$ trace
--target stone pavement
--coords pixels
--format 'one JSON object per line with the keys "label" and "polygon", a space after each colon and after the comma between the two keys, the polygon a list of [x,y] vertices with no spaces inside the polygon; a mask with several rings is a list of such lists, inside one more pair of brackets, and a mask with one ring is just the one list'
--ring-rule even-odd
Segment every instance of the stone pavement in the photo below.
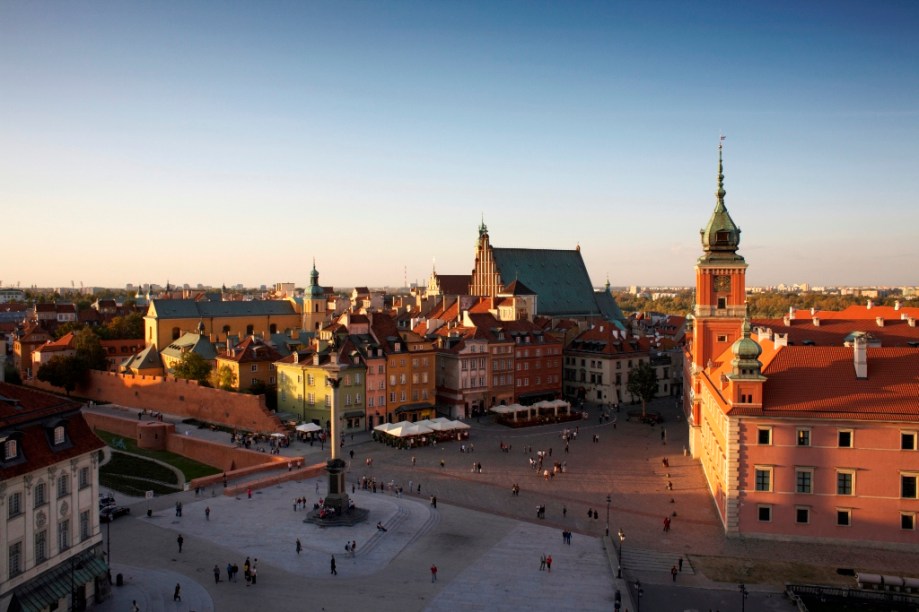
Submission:
{"label": "stone pavement", "polygon": [[[698,463],[682,455],[687,433],[672,399],[664,398],[651,407],[665,414],[666,444],[661,441],[661,428],[622,420],[599,422],[597,409],[589,406],[590,418],[566,426],[579,432],[566,454],[561,436],[564,424],[512,430],[489,422],[470,421],[472,453],[462,453],[456,442],[404,451],[371,441],[368,432],[347,437],[343,455],[355,450],[347,481],[356,482],[363,476],[405,487],[406,497],[357,491],[358,503],[371,509],[371,524],[346,530],[303,525],[291,505],[293,497],[305,495],[311,504],[317,500],[314,481],[284,484],[254,492],[253,500],[224,497],[219,490],[206,491],[203,498],[187,492],[152,500],[153,519],[143,517],[148,502],[137,502],[130,518],[117,520],[112,526],[114,566],[149,567],[197,580],[212,597],[214,610],[236,610],[258,601],[269,601],[279,609],[349,605],[406,610],[441,609],[459,604],[475,609],[568,608],[574,600],[585,609],[611,609],[615,588],[623,589],[624,608],[635,611],[622,582],[616,579],[615,551],[605,552],[601,537],[608,527],[618,546],[617,530],[624,531],[623,579],[641,579],[650,603],[655,592],[673,590],[669,569],[682,556],[685,564],[678,586],[699,592],[732,593],[735,584],[717,584],[695,570],[694,555],[718,555],[754,563],[759,559],[784,559],[825,566],[903,572],[919,563],[919,555],[876,549],[725,538]],[[246,555],[260,557],[259,585],[248,589],[242,584],[214,584],[210,569],[233,560],[241,566]],[[553,451],[550,461],[565,461],[566,471],[547,481],[530,467],[525,449]],[[301,455],[318,463],[327,458],[327,449],[296,442],[282,454]],[[542,548],[556,559],[551,577],[537,569]],[[190,427],[189,434],[227,443],[228,435]],[[184,517],[177,523],[170,513],[176,499],[185,502]],[[395,527],[379,538],[373,525],[383,517]],[[175,535],[181,529],[188,549],[180,557],[176,554]],[[356,557],[345,559],[344,540],[358,540]],[[292,548],[296,536],[309,548],[298,560]],[[432,586],[428,569],[433,562],[440,568],[438,584]],[[572,547],[561,545],[562,529],[574,532]],[[337,556],[339,576],[329,577],[330,555]],[[211,504],[211,526],[204,521],[202,504]],[[546,519],[536,519],[536,506],[546,505]],[[671,531],[662,531],[663,517],[672,517]],[[428,503],[430,494],[439,496],[436,512]],[[482,474],[471,470],[473,461],[483,463]],[[769,591],[774,587],[750,584],[751,589]],[[510,495],[514,483],[522,488],[519,496]],[[512,445],[510,452],[500,452],[501,442]],[[597,511],[599,518],[587,518],[588,509]]]}

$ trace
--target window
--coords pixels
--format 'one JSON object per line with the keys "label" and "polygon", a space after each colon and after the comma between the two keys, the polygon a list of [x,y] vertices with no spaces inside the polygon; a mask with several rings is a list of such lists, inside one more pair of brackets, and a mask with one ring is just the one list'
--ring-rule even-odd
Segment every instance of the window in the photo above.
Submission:
{"label": "window", "polygon": [[901,497],[908,499],[917,499],[917,474],[901,474]]}
{"label": "window", "polygon": [[725,309],[726,307],[726,298],[724,297],[718,297],[717,300],[717,308],[720,309]]}
{"label": "window", "polygon": [[901,450],[917,450],[917,436],[916,432],[901,432]]}
{"label": "window", "polygon": [[326,395],[325,398],[325,406],[328,408],[332,407],[331,406],[331,397],[330,395]]}
{"label": "window", "polygon": [[8,562],[9,570],[9,575],[11,578],[19,575],[22,571],[22,542],[15,542],[9,546]]}
{"label": "window", "polygon": [[755,491],[768,492],[772,491],[772,468],[768,467],[755,467]]}
{"label": "window", "polygon": [[258,364],[253,364],[252,363],[250,372],[257,372],[258,370]]}
{"label": "window", "polygon": [[772,428],[758,428],[757,433],[757,443],[760,445],[771,445],[772,441]]}
{"label": "window", "polygon": [[796,471],[796,492],[807,494],[813,493],[813,468],[798,468]]}
{"label": "window", "polygon": [[36,563],[42,563],[48,559],[48,553],[47,530],[36,531],[34,538],[34,543]]}
{"label": "window", "polygon": [[811,429],[798,429],[796,438],[798,446],[811,446]]}
{"label": "window", "polygon": [[798,524],[809,524],[810,520],[810,509],[807,507],[796,507],[795,512],[795,522]]}
{"label": "window", "polygon": [[853,434],[852,430],[838,430],[838,447],[843,448],[851,448],[853,444]]}
{"label": "window", "polygon": [[12,519],[22,514],[22,492],[13,492],[8,498],[8,518]]}
{"label": "window", "polygon": [[90,486],[90,471],[88,467],[82,467],[79,471],[79,487],[82,489]]}
{"label": "window", "polygon": [[836,514],[836,524],[839,526],[851,526],[851,509],[837,509]]}
{"label": "window", "polygon": [[7,461],[14,459],[18,456],[18,447],[17,440],[7,440],[4,444],[4,460]]}
{"label": "window", "polygon": [[65,430],[63,426],[59,425],[54,428],[53,433],[53,444],[58,445],[63,444],[65,440]]}
{"label": "window", "polygon": [[916,530],[916,518],[914,513],[905,512],[900,514],[901,525],[901,529],[906,530]]}
{"label": "window", "polygon": [[59,522],[58,527],[58,538],[59,550],[62,551],[69,549],[71,545],[70,524],[70,519],[64,519]]}
{"label": "window", "polygon": [[47,503],[47,487],[44,482],[40,482],[35,485],[33,496],[34,507],[37,508]]}
{"label": "window", "polygon": [[850,470],[837,470],[837,495],[854,495],[854,471]]}
{"label": "window", "polygon": [[58,478],[57,485],[57,494],[59,498],[68,495],[70,492],[70,486],[69,477],[67,474],[63,474]]}
{"label": "window", "polygon": [[758,520],[762,522],[771,522],[772,514],[772,506],[765,505],[763,506],[758,506]]}

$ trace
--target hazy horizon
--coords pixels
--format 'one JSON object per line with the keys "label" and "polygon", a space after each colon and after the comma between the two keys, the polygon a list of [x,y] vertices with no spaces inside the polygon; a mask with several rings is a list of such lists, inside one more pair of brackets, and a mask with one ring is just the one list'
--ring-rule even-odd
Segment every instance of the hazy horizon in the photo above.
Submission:
{"label": "hazy horizon", "polygon": [[8,257],[0,270],[3,285],[124,287],[128,283],[198,282],[213,285],[307,284],[314,257],[322,284],[340,287],[424,284],[434,264],[442,274],[470,274],[478,225],[483,218],[497,247],[568,249],[580,246],[593,285],[690,286],[700,249],[699,234],[714,206],[719,135],[724,134],[726,205],[742,232],[740,250],[749,264],[747,285],[916,286],[919,173],[919,5],[911,2],[807,4],[788,2],[526,3],[433,3],[407,2],[126,3],[44,4],[11,1],[0,5],[0,192]]}

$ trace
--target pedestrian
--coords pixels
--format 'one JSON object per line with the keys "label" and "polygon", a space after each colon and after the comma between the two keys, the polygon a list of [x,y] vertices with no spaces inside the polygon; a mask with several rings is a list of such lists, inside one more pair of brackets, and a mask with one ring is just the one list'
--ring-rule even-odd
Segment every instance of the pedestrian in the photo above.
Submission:
{"label": "pedestrian", "polygon": [[678,569],[680,573],[682,571],[683,561],[682,557],[681,556],[678,560]]}
{"label": "pedestrian", "polygon": [[411,459],[412,465],[413,469],[414,468],[416,464],[416,457],[414,456],[413,455]]}
{"label": "pedestrian", "polygon": [[666,444],[666,431],[664,427],[662,427],[661,430],[661,440],[662,444]]}
{"label": "pedestrian", "polygon": [[438,507],[437,506],[437,498],[436,496],[432,496],[431,499],[431,506],[434,508]]}
{"label": "pedestrian", "polygon": [[437,564],[432,564],[431,569],[430,567],[431,577],[431,582],[434,583],[437,581],[437,575],[438,569],[436,565]]}
{"label": "pedestrian", "polygon": [[184,541],[184,540],[183,536],[180,533],[177,538],[178,550],[181,554]]}
{"label": "pedestrian", "polygon": [[137,603],[135,599],[134,601],[133,599],[132,604],[131,612],[140,612],[140,608]]}
{"label": "pedestrian", "polygon": [[233,567],[231,563],[228,563],[226,568],[227,576],[227,581],[232,583],[233,579]]}
{"label": "pedestrian", "polygon": [[678,571],[676,565],[673,565],[671,569],[672,581],[675,582],[676,580],[677,575]]}
{"label": "pedestrian", "polygon": [[181,514],[181,507],[180,502],[176,502],[175,505],[175,516],[180,518]]}
{"label": "pedestrian", "polygon": [[253,565],[253,566],[250,571],[251,577],[251,585],[255,585],[257,581],[257,567]]}
{"label": "pedestrian", "polygon": [[593,518],[593,512],[592,508],[589,508],[588,511],[588,518]]}
{"label": "pedestrian", "polygon": [[220,582],[220,569],[219,567],[216,563],[213,569],[213,571],[215,580],[215,584]]}
{"label": "pedestrian", "polygon": [[209,506],[205,508],[205,510],[206,520],[209,521],[210,511],[211,513]]}
{"label": "pedestrian", "polygon": [[567,509],[565,505],[563,505],[562,514],[563,512],[563,518],[566,518],[567,513]]}
{"label": "pedestrian", "polygon": [[352,540],[351,545],[351,552],[353,558],[355,556],[356,548],[356,541],[354,540]]}
{"label": "pedestrian", "polygon": [[337,575],[336,565],[336,561],[334,555],[332,555],[330,564],[331,568],[331,574],[333,575]]}
{"label": "pedestrian", "polygon": [[251,499],[252,497],[252,490],[250,486],[247,490],[248,499]]}
{"label": "pedestrian", "polygon": [[354,451],[352,448],[349,453],[351,460],[353,460],[354,456]]}
{"label": "pedestrian", "polygon": [[546,557],[545,553],[540,557],[540,562],[539,571],[544,571],[546,566]]}
{"label": "pedestrian", "polygon": [[296,552],[299,556],[302,550],[302,546],[301,541],[297,537],[295,546]]}
{"label": "pedestrian", "polygon": [[174,590],[174,601],[178,601],[181,602],[181,587],[179,583],[177,583]]}
{"label": "pedestrian", "polygon": [[546,567],[548,572],[551,573],[551,569],[552,559],[551,555],[546,556]]}
{"label": "pedestrian", "polygon": [[315,493],[317,494],[319,493],[319,489],[320,485],[318,479],[315,485]]}
{"label": "pedestrian", "polygon": [[445,460],[443,459],[440,460],[440,465],[441,469],[444,469],[445,467]]}

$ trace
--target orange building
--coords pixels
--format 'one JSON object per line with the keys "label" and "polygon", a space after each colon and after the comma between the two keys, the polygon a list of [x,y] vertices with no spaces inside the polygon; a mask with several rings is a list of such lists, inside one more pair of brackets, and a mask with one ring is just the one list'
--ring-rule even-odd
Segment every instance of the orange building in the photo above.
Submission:
{"label": "orange building", "polygon": [[737,253],[740,233],[725,207],[720,150],[716,209],[702,235],[703,254],[696,266],[696,300],[692,330],[685,357],[685,408],[692,456],[700,461],[726,535],[808,541],[869,542],[879,546],[916,550],[919,507],[919,337],[914,324],[919,309],[848,309],[842,313],[816,313],[800,321],[792,313],[782,321],[749,321],[743,300],[746,263]]}

